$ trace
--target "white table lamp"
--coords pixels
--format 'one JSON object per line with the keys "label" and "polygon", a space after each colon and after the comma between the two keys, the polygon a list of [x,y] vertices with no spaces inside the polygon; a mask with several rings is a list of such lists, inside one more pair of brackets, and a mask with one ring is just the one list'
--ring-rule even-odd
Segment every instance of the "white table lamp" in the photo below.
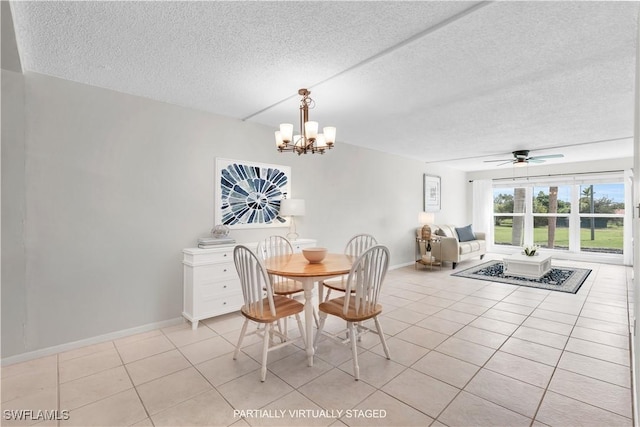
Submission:
{"label": "white table lamp", "polygon": [[433,213],[429,212],[420,212],[419,215],[419,222],[421,225],[432,224],[434,223],[435,219],[435,217]]}
{"label": "white table lamp", "polygon": [[280,209],[279,214],[284,217],[285,216],[291,216],[291,221],[290,230],[286,237],[290,240],[296,240],[299,236],[297,232],[296,233],[295,218],[297,216],[305,216],[305,201],[302,199],[282,199],[280,205]]}

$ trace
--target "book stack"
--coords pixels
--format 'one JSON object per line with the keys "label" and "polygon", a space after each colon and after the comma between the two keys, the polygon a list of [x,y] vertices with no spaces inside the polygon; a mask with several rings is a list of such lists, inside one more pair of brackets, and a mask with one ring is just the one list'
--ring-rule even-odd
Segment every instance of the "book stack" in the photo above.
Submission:
{"label": "book stack", "polygon": [[218,238],[208,237],[198,238],[198,248],[211,248],[216,247],[222,245],[235,244],[236,240],[231,238],[225,237]]}

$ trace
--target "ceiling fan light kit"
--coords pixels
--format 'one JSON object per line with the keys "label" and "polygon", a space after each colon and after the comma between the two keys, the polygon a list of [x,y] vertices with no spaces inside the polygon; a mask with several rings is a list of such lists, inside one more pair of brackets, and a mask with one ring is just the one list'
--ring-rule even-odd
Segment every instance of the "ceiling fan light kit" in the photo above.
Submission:
{"label": "ceiling fan light kit", "polygon": [[336,131],[336,127],[323,127],[323,133],[318,133],[318,122],[313,121],[309,121],[309,117],[308,110],[315,107],[315,102],[309,96],[311,92],[303,87],[297,93],[302,96],[300,103],[300,134],[293,136],[293,124],[287,123],[280,124],[280,130],[275,131],[275,138],[278,151],[283,152],[290,151],[299,155],[309,153],[313,154],[317,153],[324,154],[325,150],[333,148],[335,141]]}

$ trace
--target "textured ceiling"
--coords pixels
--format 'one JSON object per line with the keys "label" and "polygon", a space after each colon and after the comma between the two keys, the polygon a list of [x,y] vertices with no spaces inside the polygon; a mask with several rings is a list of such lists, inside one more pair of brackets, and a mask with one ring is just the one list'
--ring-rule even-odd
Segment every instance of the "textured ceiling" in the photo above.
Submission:
{"label": "textured ceiling", "polygon": [[639,2],[315,2],[43,2],[11,2],[17,43],[23,69],[260,123],[276,128],[281,121],[297,123],[298,88],[309,87],[316,104],[310,118],[338,128],[338,143],[342,142],[468,170],[497,167],[482,160],[509,157],[512,150],[529,149],[532,155],[564,153],[566,158],[549,160],[554,163],[632,156],[634,68]]}

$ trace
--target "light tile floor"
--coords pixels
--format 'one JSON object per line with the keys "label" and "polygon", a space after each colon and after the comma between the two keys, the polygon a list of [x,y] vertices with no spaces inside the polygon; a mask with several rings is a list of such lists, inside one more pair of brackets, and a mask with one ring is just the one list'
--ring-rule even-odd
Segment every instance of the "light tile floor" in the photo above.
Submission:
{"label": "light tile floor", "polygon": [[[408,267],[390,271],[383,289],[384,316],[380,317],[393,359],[387,361],[376,334],[367,334],[359,344],[361,381],[353,381],[350,348],[326,339],[321,340],[313,368],[307,367],[305,353],[300,347],[289,346],[269,354],[267,382],[259,381],[260,342],[249,338],[237,362],[231,357],[243,320],[237,313],[203,321],[195,332],[186,323],[5,367],[1,369],[3,425],[36,425],[237,426],[423,426],[462,425],[485,426],[632,426],[628,307],[631,269],[620,266],[554,261],[554,265],[567,265],[594,269],[576,295],[454,277],[450,268],[432,271]],[[6,410],[16,409],[68,411],[68,421],[8,421]],[[326,328],[336,331],[343,325],[331,318]],[[465,269],[480,261],[460,263],[458,270]],[[261,418],[249,411],[262,410]],[[245,412],[242,418],[233,409]]]}

